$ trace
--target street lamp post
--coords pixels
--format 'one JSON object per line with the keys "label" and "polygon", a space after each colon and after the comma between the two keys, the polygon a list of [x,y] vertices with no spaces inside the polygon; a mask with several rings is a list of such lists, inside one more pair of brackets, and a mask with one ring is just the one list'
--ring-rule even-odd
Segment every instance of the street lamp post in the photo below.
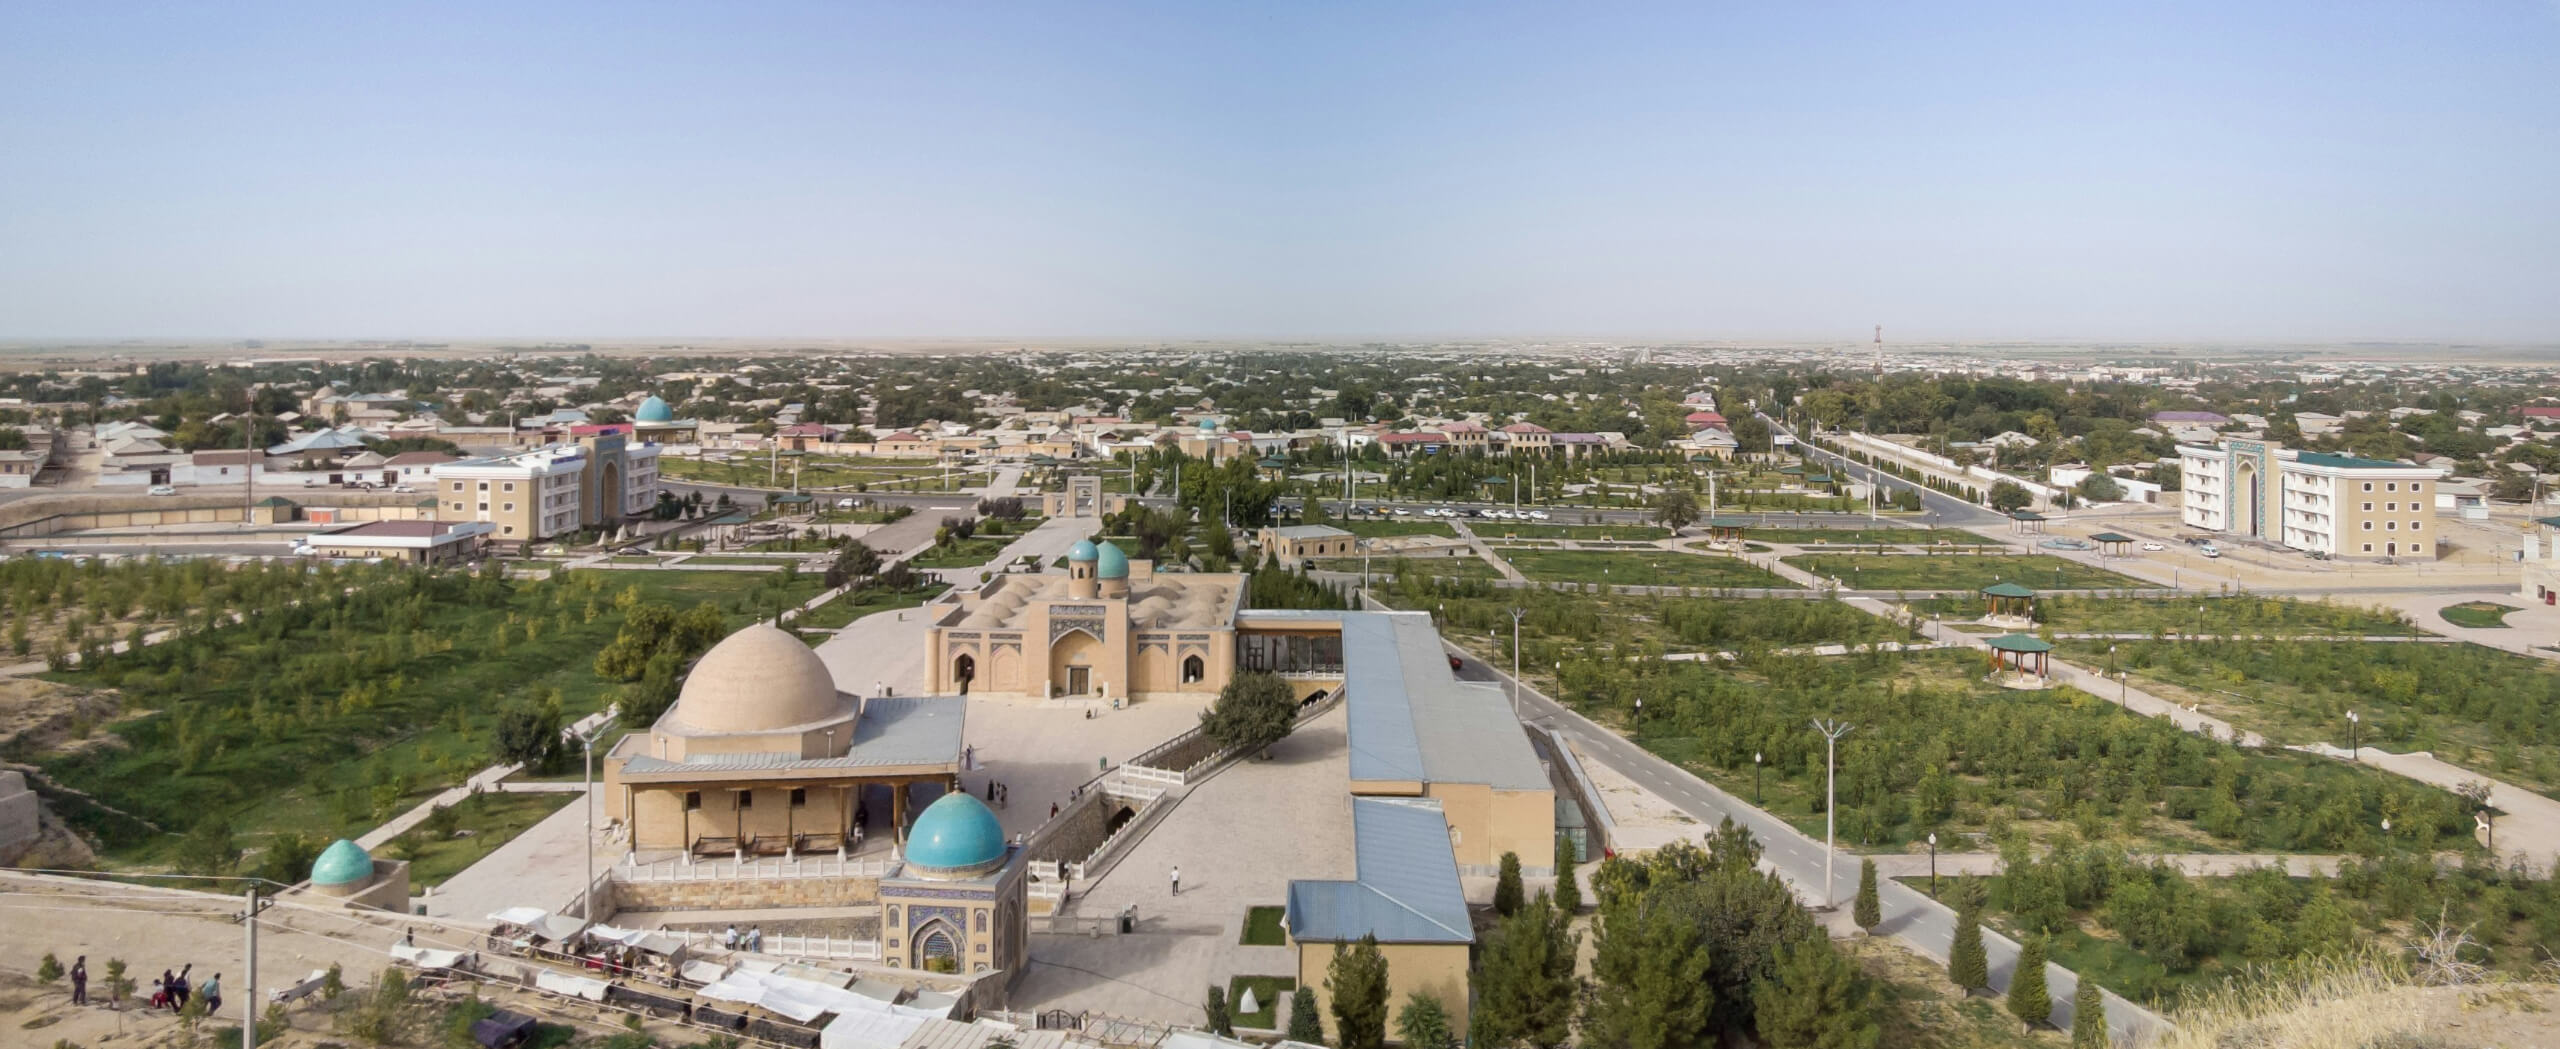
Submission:
{"label": "street lamp post", "polygon": [[1826,737],[1826,783],[1825,898],[1824,911],[1836,910],[1836,887],[1833,880],[1833,866],[1835,853],[1836,803],[1836,741],[1853,729],[1848,723],[1835,720],[1815,719],[1812,723],[1816,731]]}
{"label": "street lamp post", "polygon": [[1938,840],[1935,832],[1931,831],[1928,835],[1927,840],[1930,852],[1930,894],[1934,900],[1938,894],[1938,880],[1936,862],[1936,856]]}
{"label": "street lamp post", "polygon": [[[1526,612],[1524,607],[1514,606],[1508,610],[1514,624],[1513,641],[1513,655],[1512,696],[1515,720],[1519,719],[1520,695],[1520,684],[1519,679],[1521,650],[1520,627]],[[1639,700],[1639,715],[1641,701]]]}
{"label": "street lamp post", "polygon": [[2355,711],[2347,711],[2346,717],[2350,725],[2350,761],[2360,761],[2360,748],[2358,731],[2360,727],[2360,717]]}
{"label": "street lamp post", "polygon": [[1763,756],[1761,752],[1755,751],[1754,757],[1755,771],[1755,806],[1764,802],[1764,796],[1762,788],[1763,780],[1762,776]]}
{"label": "street lamp post", "polygon": [[584,759],[584,773],[585,839],[583,848],[586,877],[582,890],[580,918],[586,926],[596,924],[592,914],[595,908],[593,863],[595,842],[592,758],[592,745],[612,724],[618,714],[618,704],[608,707],[597,724],[586,733],[569,732],[581,743]]}

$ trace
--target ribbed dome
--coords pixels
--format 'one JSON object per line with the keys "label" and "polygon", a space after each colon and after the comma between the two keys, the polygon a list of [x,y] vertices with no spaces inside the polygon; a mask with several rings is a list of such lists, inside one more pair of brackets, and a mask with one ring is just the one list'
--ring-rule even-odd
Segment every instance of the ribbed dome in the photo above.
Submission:
{"label": "ribbed dome", "polygon": [[676,721],[688,728],[708,732],[758,732],[789,728],[841,716],[847,705],[839,699],[832,675],[821,659],[794,635],[763,622],[738,631],[712,648],[692,669],[673,712]]}
{"label": "ribbed dome", "polygon": [[635,419],[640,422],[656,423],[672,421],[672,411],[667,402],[655,395],[651,395],[642,401],[635,412]]}
{"label": "ribbed dome", "polygon": [[373,873],[373,861],[367,851],[352,840],[340,839],[330,846],[318,857],[311,871],[310,880],[318,886],[340,886],[360,883],[370,879]]}
{"label": "ribbed dome", "polygon": [[1128,577],[1130,568],[1126,555],[1115,545],[1106,541],[1098,546],[1097,569],[1097,577],[1105,579],[1124,579]]}
{"label": "ribbed dome", "polygon": [[1075,562],[1095,561],[1098,555],[1097,548],[1093,541],[1089,539],[1084,539],[1075,544],[1068,554],[1068,560]]}
{"label": "ribbed dome", "polygon": [[946,794],[919,815],[909,833],[905,854],[906,863],[924,876],[971,877],[1000,864],[1007,854],[1004,832],[994,813],[974,796],[964,791]]}

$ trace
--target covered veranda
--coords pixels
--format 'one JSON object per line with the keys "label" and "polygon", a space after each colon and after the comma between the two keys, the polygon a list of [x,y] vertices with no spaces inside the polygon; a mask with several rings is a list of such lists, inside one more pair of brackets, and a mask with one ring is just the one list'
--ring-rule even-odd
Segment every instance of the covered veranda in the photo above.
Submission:
{"label": "covered veranda", "polygon": [[1989,665],[1991,673],[2001,677],[2004,685],[2011,688],[2038,689],[2049,686],[2049,657],[2054,645],[2037,637],[2021,634],[2009,634],[1990,639],[1987,643],[1990,654]]}

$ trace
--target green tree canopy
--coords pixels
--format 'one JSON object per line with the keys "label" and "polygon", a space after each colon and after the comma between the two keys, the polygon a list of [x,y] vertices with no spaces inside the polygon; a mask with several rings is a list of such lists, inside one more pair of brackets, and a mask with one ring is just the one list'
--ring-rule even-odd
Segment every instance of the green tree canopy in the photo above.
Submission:
{"label": "green tree canopy", "polygon": [[1325,981],[1335,1032],[1334,1049],[1385,1049],[1389,994],[1387,962],[1373,935],[1366,935],[1355,945],[1338,944]]}
{"label": "green tree canopy", "polygon": [[2050,1019],[2052,1004],[2045,974],[2047,952],[2044,936],[2037,935],[2025,937],[2008,993],[2007,1008],[2031,1029],[2044,1025]]}
{"label": "green tree canopy", "polygon": [[1754,983],[1758,1031],[1762,1041],[1773,1049],[1874,1049],[1881,1037],[1872,984],[1826,937],[1814,937],[1781,947],[1774,977]]}
{"label": "green tree canopy", "polygon": [[1293,729],[1298,706],[1288,682],[1273,673],[1247,672],[1236,674],[1222,690],[1211,708],[1200,715],[1204,733],[1222,748],[1232,748],[1245,753],[1256,753],[1286,738]]}
{"label": "green tree canopy", "polygon": [[1575,974],[1577,939],[1543,892],[1512,916],[1501,920],[1484,939],[1476,982],[1477,1000],[1470,1018],[1469,1043],[1481,1049],[1556,1049],[1570,1040],[1573,1011],[1581,986]]}

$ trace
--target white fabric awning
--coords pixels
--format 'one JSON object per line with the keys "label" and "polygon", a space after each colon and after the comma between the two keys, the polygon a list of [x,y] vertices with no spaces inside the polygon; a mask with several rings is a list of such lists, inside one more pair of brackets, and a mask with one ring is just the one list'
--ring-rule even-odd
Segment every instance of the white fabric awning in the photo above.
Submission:
{"label": "white fabric awning", "polygon": [[535,971],[535,985],[538,990],[599,1002],[605,1001],[607,986],[605,981],[559,973],[546,969]]}
{"label": "white fabric awning", "polygon": [[718,982],[729,969],[725,964],[702,960],[693,960],[685,963],[680,970],[682,977],[693,982],[706,984]]}
{"label": "white fabric awning", "polygon": [[519,906],[510,908],[488,915],[489,920],[520,926],[535,926],[550,914],[544,909],[526,906]]}
{"label": "white fabric awning", "polygon": [[389,948],[389,953],[394,959],[409,963],[421,969],[437,969],[460,968],[466,956],[464,952],[451,950],[417,947],[396,943]]}

